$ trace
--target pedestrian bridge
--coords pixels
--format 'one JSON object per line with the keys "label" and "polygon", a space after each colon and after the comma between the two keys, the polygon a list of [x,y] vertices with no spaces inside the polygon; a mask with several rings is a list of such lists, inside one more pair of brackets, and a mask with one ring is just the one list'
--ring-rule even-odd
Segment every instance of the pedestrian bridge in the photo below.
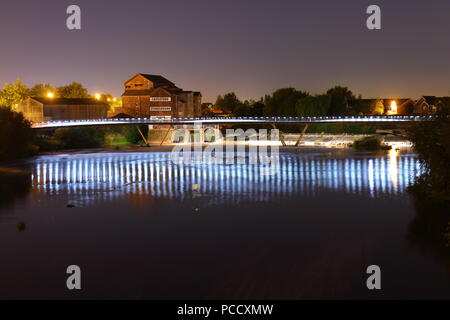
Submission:
{"label": "pedestrian bridge", "polygon": [[432,121],[437,117],[430,115],[391,115],[387,116],[332,116],[310,117],[214,117],[182,118],[161,119],[151,118],[115,118],[97,119],[75,120],[48,121],[44,122],[32,122],[32,128],[37,129],[47,129],[71,127],[96,126],[127,125],[192,125],[196,126],[209,125],[232,124],[301,124],[324,123],[371,123],[375,124],[398,123],[408,123]]}

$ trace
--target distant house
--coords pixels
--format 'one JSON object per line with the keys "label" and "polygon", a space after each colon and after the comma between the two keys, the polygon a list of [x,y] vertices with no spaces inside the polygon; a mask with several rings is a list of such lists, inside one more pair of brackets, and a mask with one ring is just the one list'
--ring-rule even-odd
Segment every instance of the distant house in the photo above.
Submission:
{"label": "distant house", "polygon": [[136,117],[173,118],[174,117],[196,117],[201,115],[201,104],[202,96],[200,92],[196,91],[185,91],[177,86],[172,82],[160,75],[138,73],[124,83],[124,87],[125,91],[122,95],[122,107],[121,112]]}
{"label": "distant house", "polygon": [[437,112],[438,111],[446,109],[447,111],[450,110],[450,97],[423,96],[421,98],[417,100],[415,105],[414,112],[416,114],[432,114]]}
{"label": "distant house", "polygon": [[[426,99],[422,97],[416,101],[412,99],[408,98],[389,98],[367,99],[362,99],[362,102],[366,105],[365,110],[367,114],[381,115],[386,114],[411,115],[417,115],[430,114],[435,113],[436,108],[430,107],[430,99]],[[394,103],[395,101],[396,111],[391,110],[393,101]]]}
{"label": "distant house", "polygon": [[23,100],[17,107],[17,112],[22,112],[27,120],[34,122],[57,120],[69,120],[92,119],[106,118],[109,105],[96,99],[64,98],[47,98],[34,97]]}

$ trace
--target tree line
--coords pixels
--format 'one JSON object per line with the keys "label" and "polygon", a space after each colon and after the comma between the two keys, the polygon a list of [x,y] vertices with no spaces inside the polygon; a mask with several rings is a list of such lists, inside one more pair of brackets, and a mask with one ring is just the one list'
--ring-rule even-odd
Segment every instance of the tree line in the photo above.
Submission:
{"label": "tree line", "polygon": [[[336,86],[328,90],[324,94],[312,95],[307,92],[294,89],[295,88],[281,88],[257,101],[253,100],[249,100],[241,101],[234,92],[218,96],[213,109],[221,110],[225,113],[237,116],[316,116],[381,114],[385,111],[372,101],[362,99],[361,95],[356,96],[348,87]],[[215,114],[211,108],[204,108],[203,112],[206,116]]]}
{"label": "tree line", "polygon": [[[54,86],[49,83],[40,83],[36,84],[30,88],[23,83],[20,78],[15,81],[17,82],[10,83],[6,83],[0,91],[0,106],[14,109],[15,106],[27,98],[32,97],[46,97],[49,92],[53,94],[55,98],[94,98],[82,84],[74,81],[67,85],[61,86]],[[112,95],[108,94],[102,94],[100,98],[103,101],[113,106],[115,102]]]}

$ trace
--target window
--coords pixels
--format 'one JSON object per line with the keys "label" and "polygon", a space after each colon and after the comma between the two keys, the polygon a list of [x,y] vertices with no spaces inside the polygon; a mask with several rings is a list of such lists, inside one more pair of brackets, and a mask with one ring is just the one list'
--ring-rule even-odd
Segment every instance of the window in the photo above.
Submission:
{"label": "window", "polygon": [[171,97],[150,97],[150,101],[168,102],[172,101],[171,100]]}
{"label": "window", "polygon": [[169,112],[173,109],[170,107],[150,107],[150,111],[167,111]]}

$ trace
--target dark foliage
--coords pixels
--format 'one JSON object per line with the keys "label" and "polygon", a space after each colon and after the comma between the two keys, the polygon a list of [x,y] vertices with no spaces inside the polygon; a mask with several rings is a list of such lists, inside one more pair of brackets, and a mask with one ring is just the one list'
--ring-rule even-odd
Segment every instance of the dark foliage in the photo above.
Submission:
{"label": "dark foliage", "polygon": [[34,133],[30,126],[30,123],[25,119],[21,113],[17,113],[5,107],[0,107],[0,161],[18,158],[27,156],[33,153],[33,149],[31,143],[33,140]]}
{"label": "dark foliage", "polygon": [[418,155],[420,161],[425,172],[417,179],[415,184],[411,187],[411,191],[426,195],[431,198],[439,199],[450,200],[450,119],[444,115],[440,115],[435,121],[415,124],[408,127],[407,132],[408,138],[414,143],[414,149]]}
{"label": "dark foliage", "polygon": [[64,148],[91,148],[100,147],[104,142],[104,131],[93,128],[65,128],[63,129],[58,129],[55,131],[54,138],[62,143]]}

